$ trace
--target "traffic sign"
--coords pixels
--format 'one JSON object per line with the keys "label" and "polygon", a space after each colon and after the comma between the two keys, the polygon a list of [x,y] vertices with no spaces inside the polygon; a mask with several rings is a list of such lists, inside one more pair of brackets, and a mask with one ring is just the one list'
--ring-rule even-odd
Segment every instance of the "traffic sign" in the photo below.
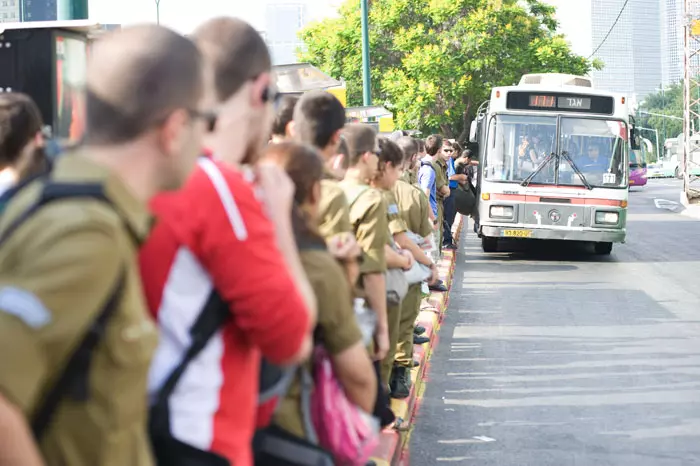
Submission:
{"label": "traffic sign", "polygon": [[692,36],[700,36],[700,20],[695,19],[691,21],[690,28],[690,32]]}

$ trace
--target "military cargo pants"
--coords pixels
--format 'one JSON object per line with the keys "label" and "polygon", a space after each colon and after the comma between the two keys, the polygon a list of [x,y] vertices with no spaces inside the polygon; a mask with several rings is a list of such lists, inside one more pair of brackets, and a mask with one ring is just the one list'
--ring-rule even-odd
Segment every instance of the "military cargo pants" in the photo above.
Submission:
{"label": "military cargo pants", "polygon": [[384,385],[388,387],[396,353],[396,347],[398,342],[401,316],[401,305],[387,305],[387,306],[388,327],[389,339],[389,347],[387,355],[382,361],[381,366],[381,380]]}
{"label": "military cargo pants", "polygon": [[413,341],[415,321],[420,311],[421,291],[421,284],[415,284],[410,286],[408,292],[401,305],[401,312],[398,341],[396,349],[395,362],[396,365],[409,368],[413,368],[413,350],[414,346]]}

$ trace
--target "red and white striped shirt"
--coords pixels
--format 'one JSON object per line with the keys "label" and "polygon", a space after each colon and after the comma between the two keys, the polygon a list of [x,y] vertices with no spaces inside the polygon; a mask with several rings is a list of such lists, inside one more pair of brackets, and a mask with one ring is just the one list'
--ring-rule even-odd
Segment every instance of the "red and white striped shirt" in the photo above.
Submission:
{"label": "red and white striped shirt", "polygon": [[291,358],[298,352],[308,328],[308,314],[276,243],[274,228],[254,192],[254,188],[237,169],[208,158],[201,158],[195,171],[181,191],[158,195],[150,204],[159,221],[141,252],[140,259],[145,294],[150,309],[158,322],[161,337],[150,371],[149,394],[155,393],[182,358],[190,343],[189,331],[214,288],[230,306],[233,320],[214,337],[184,373],[170,400],[171,432],[178,439],[193,446],[225,456],[236,466],[252,466],[251,442],[254,430],[258,389],[260,352],[272,363],[279,363]]}

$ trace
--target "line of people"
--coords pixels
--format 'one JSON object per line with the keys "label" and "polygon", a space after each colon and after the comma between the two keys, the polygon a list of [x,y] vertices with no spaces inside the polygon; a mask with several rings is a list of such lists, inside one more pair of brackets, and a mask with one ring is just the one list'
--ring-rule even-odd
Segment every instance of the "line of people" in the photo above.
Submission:
{"label": "line of people", "polygon": [[389,399],[409,397],[414,344],[429,341],[414,324],[425,288],[447,291],[435,272],[445,224],[455,220],[449,207],[450,182],[466,183],[466,175],[446,172],[448,148],[436,134],[424,142],[401,134],[382,139],[370,125],[346,124],[344,106],[329,92],[308,92],[299,98],[280,95],[274,85],[270,56],[262,37],[248,24],[235,18],[218,18],[205,22],[188,38],[155,24],[131,27],[102,36],[92,49],[86,76],[85,134],[81,145],[51,161],[44,156],[41,115],[30,98],[15,92],[0,96],[0,466],[153,466],[366,464],[382,427],[403,425],[391,412]]}

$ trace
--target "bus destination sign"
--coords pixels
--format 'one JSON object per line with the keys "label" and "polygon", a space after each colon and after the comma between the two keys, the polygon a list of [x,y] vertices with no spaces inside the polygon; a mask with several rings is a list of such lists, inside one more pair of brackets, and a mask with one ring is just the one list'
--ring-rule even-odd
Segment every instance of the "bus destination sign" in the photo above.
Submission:
{"label": "bus destination sign", "polygon": [[507,108],[517,110],[564,111],[604,114],[613,114],[614,108],[614,98],[607,96],[582,95],[555,93],[535,93],[518,91],[508,92],[507,99]]}

